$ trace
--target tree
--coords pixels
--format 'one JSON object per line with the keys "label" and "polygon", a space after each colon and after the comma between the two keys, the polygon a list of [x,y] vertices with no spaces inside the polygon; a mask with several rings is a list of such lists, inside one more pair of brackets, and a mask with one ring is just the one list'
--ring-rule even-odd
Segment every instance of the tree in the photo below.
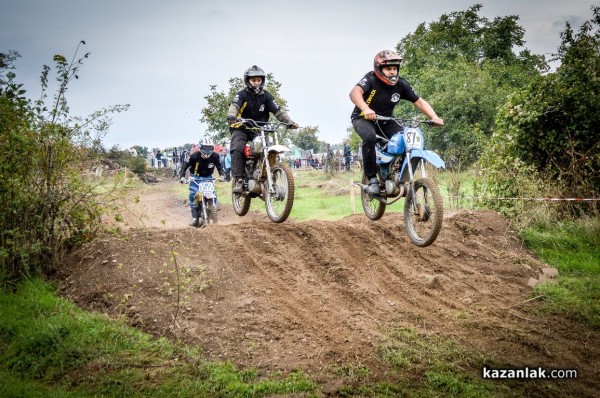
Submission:
{"label": "tree", "polygon": [[[498,109],[512,92],[521,88],[540,76],[547,67],[543,56],[532,55],[527,49],[514,53],[515,49],[523,45],[524,30],[517,24],[518,16],[497,17],[492,21],[478,15],[482,5],[477,4],[465,10],[442,15],[439,20],[426,25],[421,23],[415,31],[402,39],[397,46],[397,51],[403,55],[404,61],[401,73],[432,106],[444,120],[446,126],[428,131],[428,146],[440,151],[448,166],[461,168],[470,165],[478,159],[487,141],[495,129],[495,115]],[[403,103],[397,109],[396,114],[404,116],[422,116],[412,105]]]}
{"label": "tree", "polygon": [[289,137],[293,144],[300,148],[304,150],[311,150],[315,152],[319,150],[320,144],[318,137],[318,127],[314,127],[308,126],[309,127],[300,128]]}
{"label": "tree", "polygon": [[488,171],[488,182],[491,188],[497,190],[506,185],[505,175],[518,164],[534,173],[538,182],[544,179],[551,182],[554,189],[564,196],[595,197],[600,196],[600,129],[596,118],[600,111],[600,7],[592,7],[594,18],[583,24],[576,35],[568,24],[561,35],[562,41],[556,55],[561,64],[556,71],[534,81],[511,97],[498,114],[498,131],[493,140],[494,147],[488,148],[482,163]]}
{"label": "tree", "polygon": [[[202,116],[200,121],[207,124],[207,133],[214,141],[223,143],[228,142],[230,137],[229,126],[226,121],[227,114],[231,101],[237,93],[245,87],[243,80],[237,77],[229,79],[229,87],[227,91],[218,91],[216,85],[209,86],[210,94],[204,97],[207,102],[207,106],[201,110]],[[265,89],[272,94],[275,99],[276,103],[284,109],[287,109],[287,101],[280,96],[279,91],[281,84],[274,79],[272,73],[267,74]],[[287,134],[284,132],[280,138],[286,138]]]}
{"label": "tree", "polygon": [[348,142],[352,151],[357,152],[362,142],[362,140],[358,134],[356,132],[353,127],[348,127],[347,130],[347,134],[344,140]]}

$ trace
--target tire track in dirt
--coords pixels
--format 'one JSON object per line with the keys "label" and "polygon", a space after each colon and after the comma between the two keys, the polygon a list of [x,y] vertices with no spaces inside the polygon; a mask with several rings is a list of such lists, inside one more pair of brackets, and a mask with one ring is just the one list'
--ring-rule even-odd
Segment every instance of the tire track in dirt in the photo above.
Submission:
{"label": "tire track in dirt", "polygon": [[[203,349],[207,357],[270,370],[302,369],[311,372],[325,372],[333,366],[350,363],[383,368],[377,349],[385,343],[391,328],[410,328],[419,333],[447,338],[514,366],[533,364],[537,366],[577,368],[595,377],[581,382],[585,389],[598,388],[599,371],[594,364],[600,362],[600,338],[566,317],[539,315],[532,311],[539,304],[528,300],[531,296],[530,278],[538,278],[544,265],[525,250],[505,219],[491,211],[462,211],[446,217],[439,239],[429,248],[417,248],[410,243],[405,233],[401,214],[391,212],[375,223],[358,214],[333,222],[310,221],[275,224],[262,219],[243,218],[244,224],[235,224],[235,218],[222,217],[229,223],[203,229],[173,228],[158,223],[157,228],[124,230],[123,236],[107,236],[86,245],[71,255],[62,273],[61,292],[83,307],[96,309],[112,315],[125,315],[130,323],[156,335],[175,336]],[[176,304],[173,249],[181,272],[181,300],[177,320],[173,322]],[[187,223],[187,206],[174,201],[175,209]],[[384,366],[381,373],[374,372],[371,378],[385,380],[389,375]],[[221,214],[233,211],[224,205]]]}

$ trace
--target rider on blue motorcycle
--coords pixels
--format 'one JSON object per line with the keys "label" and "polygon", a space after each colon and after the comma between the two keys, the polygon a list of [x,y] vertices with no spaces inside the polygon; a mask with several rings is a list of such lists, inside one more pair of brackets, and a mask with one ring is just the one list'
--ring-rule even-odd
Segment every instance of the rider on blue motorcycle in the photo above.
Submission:
{"label": "rider on blue motorcycle", "polygon": [[[199,150],[191,155],[189,159],[182,168],[180,172],[180,179],[182,184],[186,182],[185,175],[187,169],[190,168],[190,180],[195,180],[197,181],[202,179],[211,178],[216,167],[220,176],[224,177],[225,173],[220,161],[220,157],[218,153],[214,152],[214,145],[210,138],[205,137],[200,144]],[[189,226],[198,227],[197,222],[200,210],[197,206],[197,203],[194,199],[200,185],[190,182],[189,187],[189,202],[193,219]]]}
{"label": "rider on blue motorcycle", "polygon": [[440,126],[444,124],[443,120],[439,118],[431,106],[422,98],[417,95],[409,83],[398,75],[403,58],[393,51],[385,50],[376,54],[374,61],[374,70],[367,73],[350,92],[350,98],[355,107],[351,115],[352,124],[355,130],[362,139],[363,171],[369,182],[367,193],[372,196],[380,194],[380,187],[376,175],[376,157],[375,146],[377,131],[387,139],[399,130],[398,124],[391,122],[375,122],[376,115],[392,117],[394,108],[401,99],[412,102],[419,110],[433,121],[436,125]]}

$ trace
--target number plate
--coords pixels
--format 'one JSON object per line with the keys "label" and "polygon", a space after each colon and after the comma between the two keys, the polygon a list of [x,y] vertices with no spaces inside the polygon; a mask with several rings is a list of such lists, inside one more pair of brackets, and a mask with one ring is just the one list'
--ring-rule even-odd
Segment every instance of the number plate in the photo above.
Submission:
{"label": "number plate", "polygon": [[212,182],[202,182],[198,185],[200,185],[199,189],[204,193],[205,192],[213,192],[214,190],[214,183]]}
{"label": "number plate", "polygon": [[408,149],[423,149],[423,140],[422,133],[417,129],[409,128],[404,132],[405,142]]}

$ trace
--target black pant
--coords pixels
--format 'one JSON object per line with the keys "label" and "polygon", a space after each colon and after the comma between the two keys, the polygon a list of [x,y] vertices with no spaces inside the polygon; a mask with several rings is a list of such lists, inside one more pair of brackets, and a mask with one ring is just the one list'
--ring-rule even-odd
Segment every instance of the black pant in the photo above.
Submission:
{"label": "black pant", "polygon": [[230,149],[231,157],[231,170],[232,178],[237,179],[245,177],[244,163],[245,165],[244,149],[247,142],[257,136],[257,134],[252,132],[248,133],[241,130],[234,130],[231,137]]}
{"label": "black pant", "polygon": [[392,121],[386,122],[380,122],[376,123],[362,118],[357,118],[352,121],[353,127],[362,140],[363,174],[369,178],[376,176],[376,153],[375,149],[376,137],[377,134],[389,139],[392,135],[401,130],[401,127]]}

